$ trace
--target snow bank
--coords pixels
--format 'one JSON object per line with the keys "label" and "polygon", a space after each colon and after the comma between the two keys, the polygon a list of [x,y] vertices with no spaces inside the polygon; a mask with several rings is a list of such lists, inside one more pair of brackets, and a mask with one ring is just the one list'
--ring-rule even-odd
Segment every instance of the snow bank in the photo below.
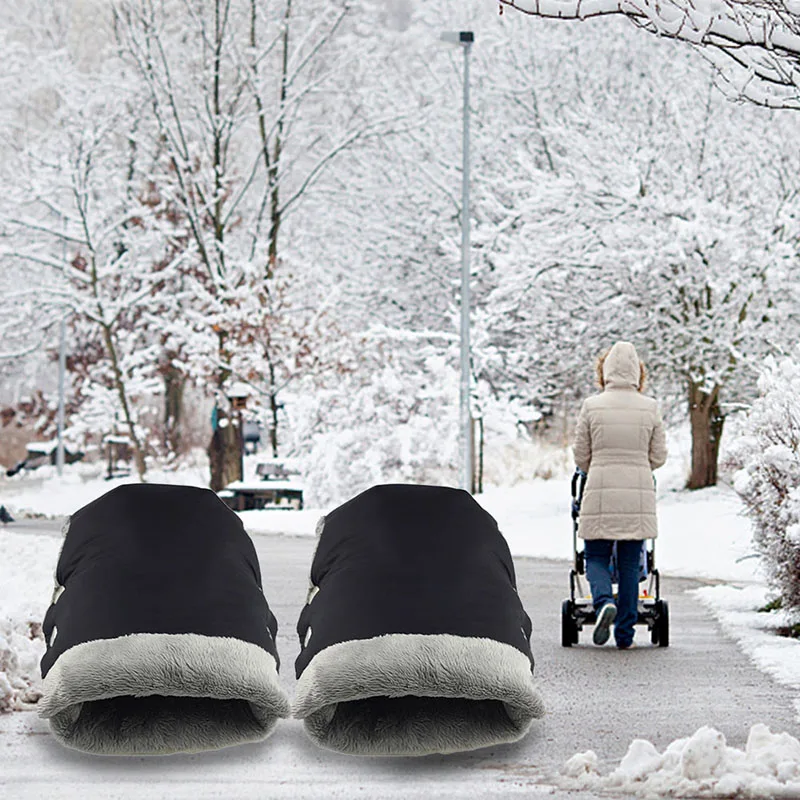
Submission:
{"label": "snow bank", "polygon": [[45,649],[41,628],[41,623],[52,593],[53,585],[53,572],[62,540],[52,537],[17,534],[0,528],[0,712],[23,708],[26,703],[35,702],[40,694],[39,662]]}
{"label": "snow bank", "polygon": [[[800,640],[783,636],[776,635],[776,630],[796,622],[796,618],[781,609],[767,613],[756,611],[768,603],[773,595],[765,586],[748,586],[741,588],[724,585],[697,589],[692,591],[711,611],[718,619],[725,633],[736,640],[738,644],[759,669],[771,675],[779,682],[800,691]],[[800,693],[794,705],[800,720]]]}
{"label": "snow bank", "polygon": [[692,491],[667,492],[659,496],[657,509],[659,525],[659,535],[656,546],[658,564],[663,573],[688,577],[721,579],[733,581],[764,581],[760,559],[753,549],[751,521],[744,515],[743,505],[737,494],[725,485]]}
{"label": "snow bank", "polygon": [[[45,516],[49,517],[68,516],[112,489],[124,484],[137,483],[138,479],[135,475],[109,480],[104,479],[105,464],[99,463],[83,464],[77,463],[65,468],[62,476],[58,477],[55,466],[43,466],[30,473],[22,473],[12,478],[0,478],[0,501],[10,509],[12,515],[18,519],[27,516]],[[209,481],[207,464],[200,463],[187,465],[178,470],[152,470],[147,473],[147,480],[151,483],[178,484],[207,487]]]}
{"label": "snow bank", "polygon": [[301,511],[278,509],[264,509],[238,512],[248,533],[253,534],[267,534],[271,533],[306,536],[313,536],[319,519],[325,512],[318,509],[305,509]]}
{"label": "snow bank", "polygon": [[603,790],[635,796],[772,798],[800,796],[800,741],[786,733],[773,734],[765,724],[757,724],[752,727],[744,750],[728,747],[724,735],[712,727],[703,726],[691,736],[673,741],[662,754],[647,740],[635,739],[617,768],[607,775],[601,774],[597,755],[592,751],[575,754],[564,764],[559,784],[565,789],[594,791]]}

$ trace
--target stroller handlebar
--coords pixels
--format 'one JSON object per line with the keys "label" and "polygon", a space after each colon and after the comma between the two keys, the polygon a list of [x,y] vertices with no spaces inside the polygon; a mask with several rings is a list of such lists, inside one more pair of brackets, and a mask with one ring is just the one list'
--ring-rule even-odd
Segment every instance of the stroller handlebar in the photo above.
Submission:
{"label": "stroller handlebar", "polygon": [[580,510],[581,502],[584,489],[587,477],[587,473],[577,467],[571,479],[572,511],[572,516],[574,520],[578,518]]}

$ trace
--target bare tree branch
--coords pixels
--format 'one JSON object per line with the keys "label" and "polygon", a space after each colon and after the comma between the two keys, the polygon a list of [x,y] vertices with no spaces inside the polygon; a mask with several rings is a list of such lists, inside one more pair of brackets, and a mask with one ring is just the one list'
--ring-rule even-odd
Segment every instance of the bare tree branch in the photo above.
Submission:
{"label": "bare tree branch", "polygon": [[767,107],[800,109],[800,17],[789,6],[791,0],[497,0],[501,4],[529,15],[555,19],[584,20],[594,17],[616,15],[625,16],[638,26],[653,34],[686,42],[697,47],[713,63],[736,97]]}

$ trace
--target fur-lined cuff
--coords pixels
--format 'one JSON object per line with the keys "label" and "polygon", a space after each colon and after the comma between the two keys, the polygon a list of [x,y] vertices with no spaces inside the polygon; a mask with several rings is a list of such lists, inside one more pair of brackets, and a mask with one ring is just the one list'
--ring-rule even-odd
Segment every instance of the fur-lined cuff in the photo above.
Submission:
{"label": "fur-lined cuff", "polygon": [[39,715],[49,719],[55,737],[66,746],[95,754],[120,755],[165,754],[208,750],[267,738],[279,718],[289,716],[289,701],[279,682],[274,656],[254,644],[237,639],[189,634],[135,634],[112,639],[90,641],[71,647],[59,657],[44,679],[44,696],[39,704]]}
{"label": "fur-lined cuff", "polygon": [[292,714],[304,720],[307,732],[318,745],[349,754],[412,756],[463,751],[519,740],[526,734],[533,720],[544,715],[544,704],[534,686],[529,658],[512,646],[489,639],[448,635],[390,634],[369,639],[349,641],[329,646],[314,657],[298,680]]}

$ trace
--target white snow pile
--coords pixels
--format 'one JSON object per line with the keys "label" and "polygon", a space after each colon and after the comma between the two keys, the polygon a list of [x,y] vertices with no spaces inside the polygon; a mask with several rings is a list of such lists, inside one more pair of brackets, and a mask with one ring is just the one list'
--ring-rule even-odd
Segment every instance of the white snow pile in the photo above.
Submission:
{"label": "white snow pile", "polygon": [[651,742],[641,739],[634,740],[618,767],[606,776],[600,773],[598,756],[592,751],[576,754],[565,763],[560,780],[562,787],[574,790],[606,791],[644,797],[793,798],[800,796],[800,741],[786,733],[773,734],[765,724],[757,724],[751,728],[744,751],[727,745],[724,735],[712,727],[703,726],[690,737],[675,740],[661,754]]}
{"label": "white snow pile", "polygon": [[41,696],[39,672],[39,662],[45,651],[45,647],[40,623],[34,621],[20,622],[5,618],[0,618],[0,713],[23,709],[25,705],[37,702]]}
{"label": "white snow pile", "polygon": [[61,538],[16,533],[0,529],[0,713],[25,709],[31,703],[35,703],[41,695],[39,663],[45,649],[41,623],[53,590],[53,572],[61,543]]}

